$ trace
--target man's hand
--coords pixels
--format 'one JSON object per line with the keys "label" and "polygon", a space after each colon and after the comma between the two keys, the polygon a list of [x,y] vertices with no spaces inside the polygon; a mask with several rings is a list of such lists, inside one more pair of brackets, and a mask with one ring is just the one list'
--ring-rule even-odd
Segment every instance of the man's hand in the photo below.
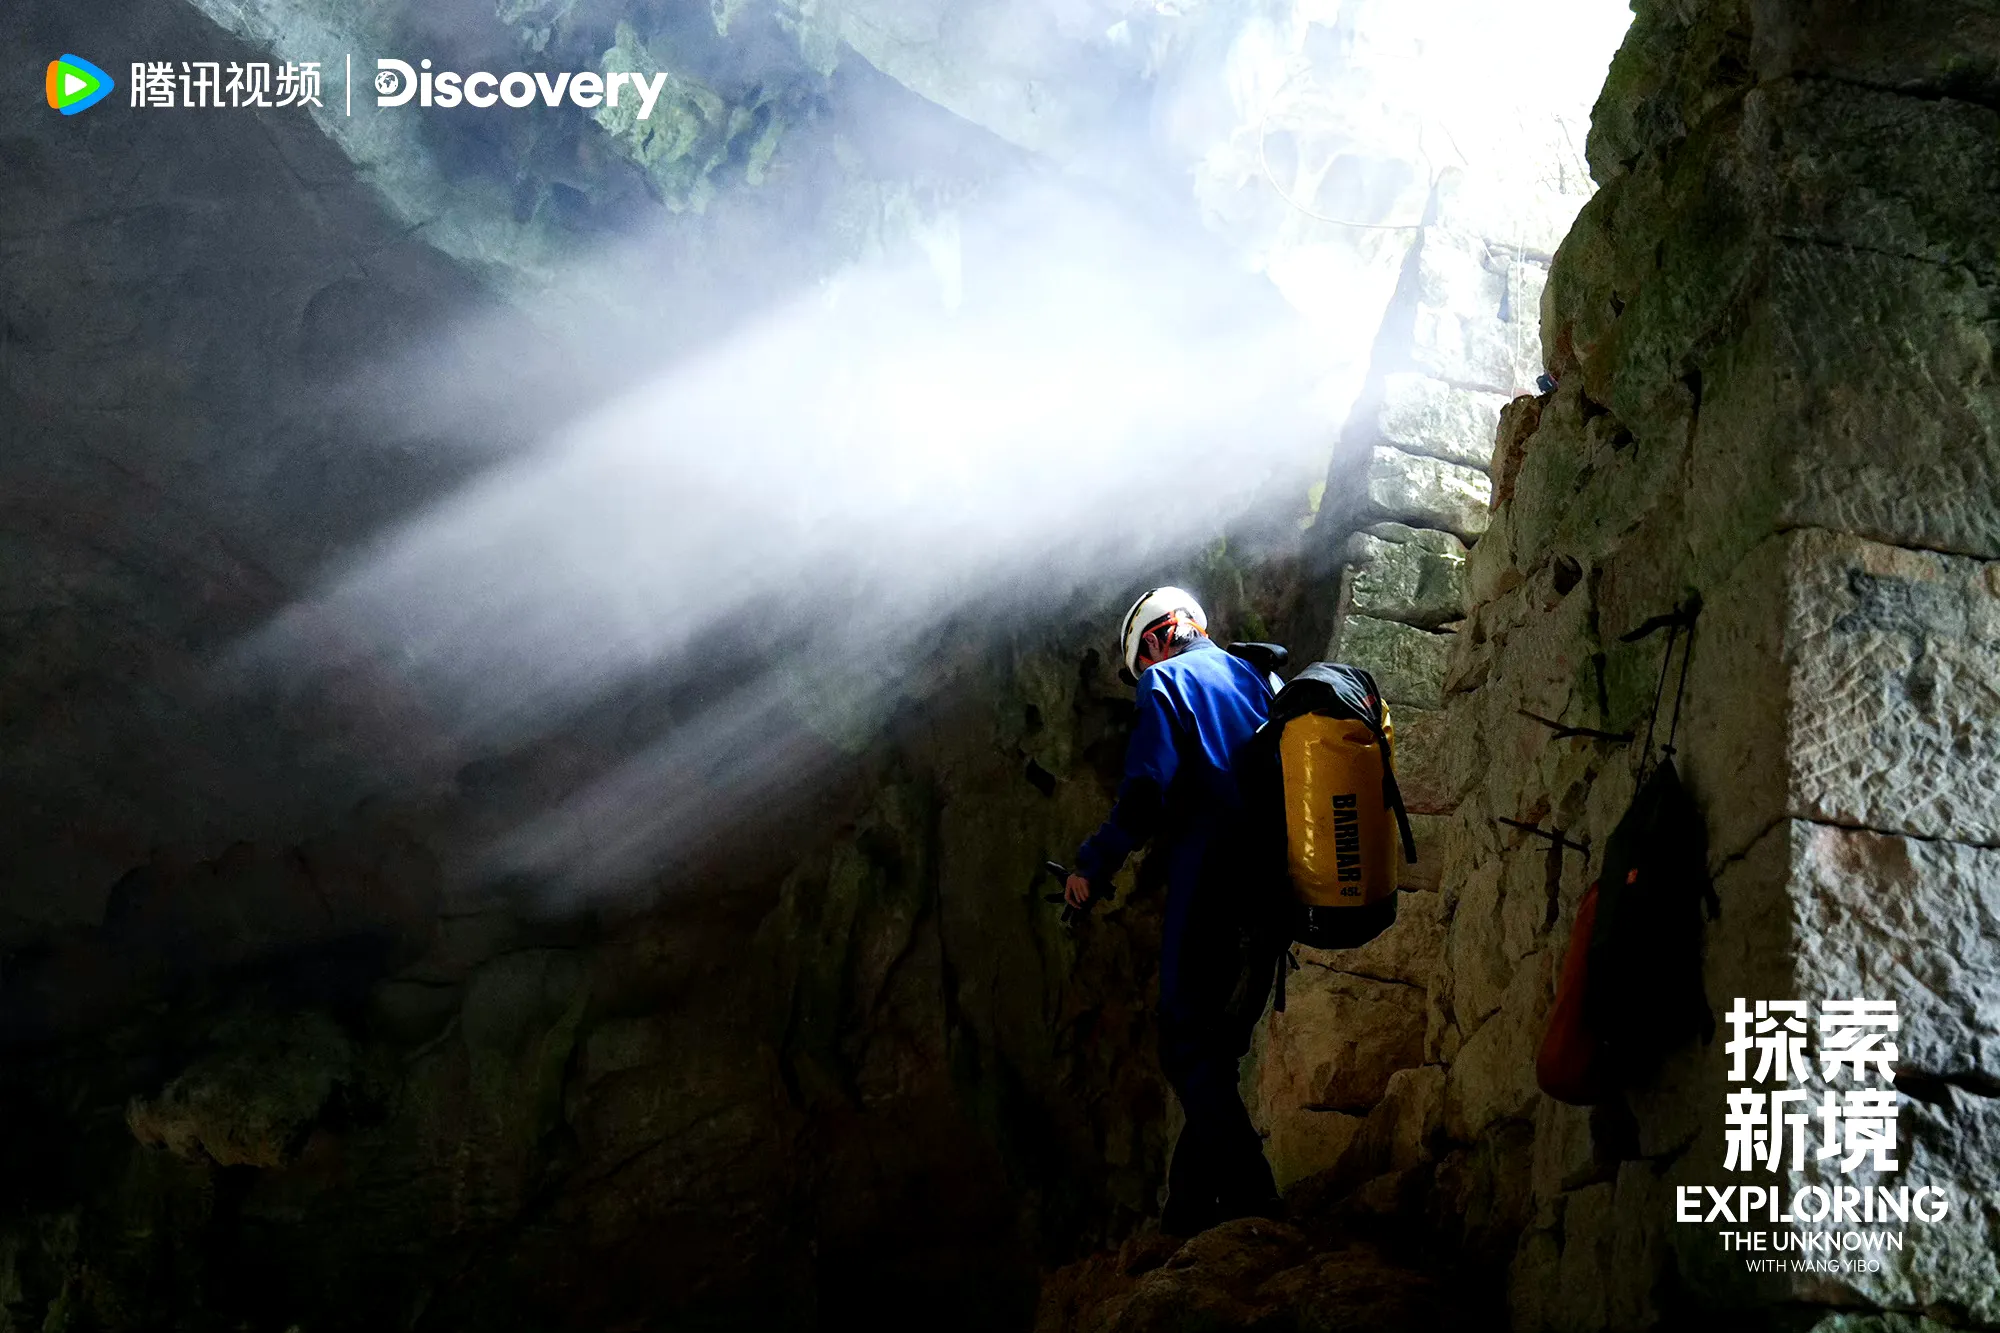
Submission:
{"label": "man's hand", "polygon": [[1091,883],[1084,877],[1073,873],[1067,879],[1064,886],[1064,898],[1070,907],[1080,910],[1086,906],[1092,897]]}

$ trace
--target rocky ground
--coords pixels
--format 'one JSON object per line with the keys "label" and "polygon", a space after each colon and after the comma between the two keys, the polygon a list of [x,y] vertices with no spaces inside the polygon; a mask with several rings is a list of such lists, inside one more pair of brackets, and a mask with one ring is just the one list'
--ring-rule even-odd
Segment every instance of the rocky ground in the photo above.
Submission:
{"label": "rocky ground", "polygon": [[1057,1271],[1044,1282],[1035,1326],[1038,1333],[1222,1333],[1226,1330],[1257,1330],[1261,1333],[1427,1333],[1431,1330],[1500,1328],[1505,1322],[1497,1300],[1481,1300],[1481,1286],[1467,1283],[1440,1265],[1423,1266],[1398,1256],[1355,1217],[1292,1223],[1242,1218],[1185,1241],[1146,1232],[1118,1249]]}

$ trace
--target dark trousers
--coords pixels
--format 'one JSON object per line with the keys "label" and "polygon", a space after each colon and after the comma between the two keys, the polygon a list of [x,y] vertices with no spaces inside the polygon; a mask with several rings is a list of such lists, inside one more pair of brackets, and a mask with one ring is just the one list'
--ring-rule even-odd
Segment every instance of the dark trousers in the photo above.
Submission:
{"label": "dark trousers", "polygon": [[1239,1069],[1268,996],[1276,960],[1272,952],[1236,930],[1189,935],[1181,957],[1176,993],[1163,996],[1161,1023],[1161,1067],[1181,1104],[1186,1121],[1173,1151],[1169,1172],[1169,1196],[1161,1225],[1168,1234],[1188,1236],[1238,1216],[1274,1216],[1279,1202],[1273,1177],[1239,1091]]}

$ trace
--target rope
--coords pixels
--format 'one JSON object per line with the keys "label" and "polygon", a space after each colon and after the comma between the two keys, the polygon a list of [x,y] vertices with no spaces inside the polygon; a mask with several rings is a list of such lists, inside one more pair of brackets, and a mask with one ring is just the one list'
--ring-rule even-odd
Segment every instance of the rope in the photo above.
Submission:
{"label": "rope", "polygon": [[[1664,697],[1664,687],[1671,667],[1675,645],[1681,643],[1682,657],[1668,735],[1659,752],[1659,762],[1664,762],[1676,753],[1676,741],[1691,658],[1692,644],[1700,604],[1697,597],[1675,611],[1662,663],[1644,744],[1640,752],[1637,781],[1642,788],[1648,776],[1658,717]],[[1684,628],[1686,632],[1685,643],[1680,639]],[[1656,770],[1659,763],[1651,763],[1651,769]]]}
{"label": "rope", "polygon": [[1683,647],[1681,671],[1677,684],[1676,697],[1667,741],[1663,749],[1663,756],[1672,756],[1675,752],[1675,742],[1690,662],[1695,626],[1692,619],[1688,626],[1687,640]]}
{"label": "rope", "polygon": [[1671,661],[1673,650],[1679,635],[1679,625],[1675,624],[1671,629],[1666,651],[1664,655],[1655,697],[1649,718],[1647,733],[1640,754],[1639,777],[1642,786],[1653,744],[1657,719],[1664,693],[1664,687]]}

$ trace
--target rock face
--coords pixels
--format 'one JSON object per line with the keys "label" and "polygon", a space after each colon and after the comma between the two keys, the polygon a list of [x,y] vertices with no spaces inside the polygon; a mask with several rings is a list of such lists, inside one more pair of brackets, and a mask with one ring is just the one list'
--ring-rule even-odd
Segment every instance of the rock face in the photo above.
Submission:
{"label": "rock face", "polygon": [[184,1160],[221,1166],[280,1167],[291,1161],[336,1089],[353,1081],[351,1045],[341,1027],[322,1014],[240,1016],[211,1036],[217,1053],[196,1062],[166,1084],[155,1099],[134,1099],[126,1120],[139,1144],[165,1147]]}
{"label": "rock face", "polygon": [[1353,613],[1433,630],[1463,618],[1465,544],[1449,532],[1410,528],[1401,524],[1384,524],[1351,538],[1346,556],[1353,573],[1349,605]]}
{"label": "rock face", "polygon": [[[1508,407],[1495,440],[1493,517],[1466,559],[1467,600],[1443,686],[1448,776],[1459,797],[1444,836],[1445,941],[1424,1058],[1443,1069],[1438,1135],[1429,1145],[1436,1215],[1509,1272],[1515,1328],[1636,1329],[1789,1303],[1803,1324],[1899,1327],[1906,1315],[1830,1312],[1856,1304],[1978,1323],[1994,1319],[1989,1170],[1973,1161],[1990,1136],[1995,992],[1990,754],[2000,670],[1992,645],[1995,498],[1989,332],[1974,332],[1992,260],[1965,247],[1985,230],[1995,163],[1990,111],[1951,95],[1976,84],[1983,57],[1893,35],[1897,21],[1811,5],[1642,5],[1595,113],[1587,155],[1601,186],[1557,251],[1542,302],[1542,347],[1559,387]],[[1723,915],[1708,927],[1707,991],[1718,1014],[1734,999],[1894,998],[1899,1004],[1900,1172],[1723,1171],[1726,1060],[1719,1043],[1675,1052],[1652,1079],[1587,1112],[1549,1101],[1534,1088],[1532,1064],[1575,907],[1628,800],[1660,673],[1665,636],[1623,637],[1697,590],[1703,599],[1677,741],[1679,766],[1704,813]],[[1672,1221],[1677,1185],[1944,1185],[1957,1201],[1944,1220],[1911,1226],[1879,1274],[1752,1274],[1706,1227]]]}
{"label": "rock face", "polygon": [[[373,1327],[422,1298],[446,1328],[552,1321],[590,1327],[648,1315],[750,1328],[969,1319],[974,1327],[1022,1327],[1032,1312],[1039,1259],[1118,1238],[1156,1212],[1171,1123],[1151,1048],[1158,901],[1133,892],[1072,936],[1041,900],[1036,862],[1080,837],[1104,806],[1127,692],[1048,643],[1021,643],[1016,665],[959,663],[958,688],[844,777],[848,803],[792,825],[649,909],[537,911],[519,895],[441,900],[436,862],[398,838],[446,831],[436,810],[374,815],[297,847],[242,846],[209,863],[153,863],[117,888],[112,923],[10,961],[0,984],[0,1032],[11,1055],[0,1093],[20,1133],[1,1161],[29,1189],[1,1227],[11,1305],[129,1328],[161,1308],[222,1320],[314,1307],[329,1327]],[[142,1226],[158,1245],[129,1255],[119,1238]],[[162,1270],[186,1274],[188,1290],[161,1294]]]}
{"label": "rock face", "polygon": [[[1437,180],[1374,346],[1369,370],[1328,471],[1325,499],[1308,537],[1308,553],[1330,565],[1332,613],[1328,627],[1324,656],[1370,670],[1392,708],[1399,780],[1415,822],[1420,861],[1401,868],[1402,905],[1392,947],[1403,960],[1394,978],[1353,968],[1348,957],[1315,958],[1294,979],[1293,1011],[1272,1016],[1258,1043],[1247,1087],[1282,1184],[1320,1173],[1347,1186],[1423,1162],[1444,1110],[1439,1065],[1450,981],[1443,924],[1452,917],[1457,886],[1445,883],[1452,853],[1449,817],[1478,771],[1446,712],[1454,656],[1469,603],[1468,548],[1479,549],[1492,515],[1495,428],[1513,395],[1532,388],[1541,369],[1540,312],[1551,255],[1588,194],[1589,182],[1559,120],[1531,128],[1470,170],[1447,172]],[[1489,1013],[1506,991],[1516,957],[1488,958],[1484,952],[1465,968]],[[1470,1054],[1510,1083],[1516,1043],[1501,1045],[1495,1034]],[[1389,1095],[1422,1072],[1423,1098]]]}
{"label": "rock face", "polygon": [[1442,943],[1439,897],[1434,891],[1403,892],[1395,924],[1370,944],[1347,951],[1297,950],[1302,967],[1287,979],[1287,1010],[1271,1014],[1258,1039],[1248,1083],[1252,1105],[1259,1108],[1268,1137],[1266,1150],[1281,1188],[1338,1165],[1395,1079],[1422,1064],[1428,1011],[1427,996]]}

